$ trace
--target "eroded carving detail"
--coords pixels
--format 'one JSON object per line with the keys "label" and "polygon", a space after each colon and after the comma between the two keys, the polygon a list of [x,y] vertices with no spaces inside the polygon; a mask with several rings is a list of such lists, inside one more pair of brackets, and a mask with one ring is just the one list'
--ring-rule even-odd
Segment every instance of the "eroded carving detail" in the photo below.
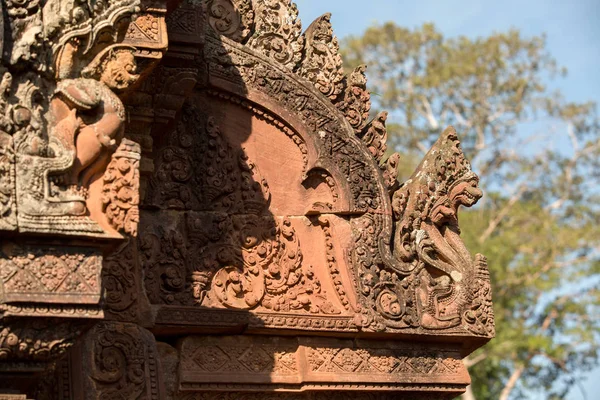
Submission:
{"label": "eroded carving detail", "polygon": [[[225,336],[217,338],[211,337],[191,336],[182,340],[180,355],[180,389],[183,393],[218,387],[249,391],[278,389],[300,391],[323,390],[328,388],[342,390],[385,388],[399,390],[436,381],[439,385],[443,382],[450,385],[468,381],[468,376],[458,353],[434,346],[427,348],[407,347],[390,342],[378,343],[371,341],[362,342],[356,347],[353,341],[305,338]],[[238,382],[235,376],[244,376],[246,383]],[[337,377],[335,384],[328,380],[333,376]]]}
{"label": "eroded carving detail", "polygon": [[387,149],[387,132],[385,124],[388,113],[386,112],[382,112],[365,127],[363,131],[359,136],[363,141],[369,150],[374,159],[379,163],[382,159]]}
{"label": "eroded carving detail", "polygon": [[366,124],[371,106],[370,101],[370,94],[366,87],[367,79],[365,73],[367,67],[364,64],[355,68],[344,80],[344,94],[339,100],[335,102],[336,105],[344,115],[354,129],[356,133],[360,133]]}
{"label": "eroded carving detail", "polygon": [[[235,82],[242,78],[245,85],[267,94],[284,108],[298,116],[307,128],[318,134],[318,142],[323,148],[323,153],[331,155],[320,160],[332,170],[337,170],[347,178],[354,201],[349,212],[360,212],[369,207],[375,209],[381,205],[377,194],[379,168],[368,157],[368,151],[359,145],[359,139],[347,136],[346,125],[339,122],[339,113],[327,98],[318,96],[301,84],[296,76],[274,65],[265,65],[264,61],[251,54],[230,45],[226,40],[219,44],[211,40],[207,42],[207,56],[211,62],[210,66],[219,77]],[[223,47],[228,50],[224,54]]]}
{"label": "eroded carving detail", "polygon": [[87,326],[83,323],[66,320],[58,320],[54,318],[36,318],[34,319],[23,319],[6,324],[0,324],[0,360],[7,361],[25,361],[44,362],[53,360],[64,354],[74,343],[75,340]]}
{"label": "eroded carving detail", "polygon": [[124,139],[115,153],[103,176],[103,194],[102,198],[103,210],[112,228],[123,233],[133,236],[137,236],[137,225],[139,221],[139,211],[138,207],[139,203],[139,163],[141,156],[141,150],[138,144],[128,139]]}
{"label": "eroded carving detail", "polygon": [[139,264],[137,249],[137,243],[135,238],[130,238],[126,243],[122,244],[120,248],[114,251],[108,256],[104,260],[102,268],[102,282],[105,290],[104,301],[104,308],[106,317],[113,320],[133,322],[138,320],[139,316],[139,312],[140,302],[143,295],[141,285],[141,268]]}
{"label": "eroded carving detail", "polygon": [[249,40],[247,45],[290,69],[294,69],[301,59],[303,46],[303,38],[301,35],[301,24],[298,18],[298,11],[295,4],[290,2],[292,0],[269,0],[254,3],[255,19],[255,27],[253,36]]}
{"label": "eroded carving detail", "polygon": [[15,170],[15,159],[12,134],[14,129],[12,121],[12,110],[8,99],[12,84],[12,75],[7,71],[3,71],[0,83],[0,230],[13,230],[17,228],[16,211],[16,193]]}
{"label": "eroded carving detail", "polygon": [[319,91],[333,101],[339,96],[343,89],[343,75],[342,60],[339,54],[339,47],[337,38],[333,35],[333,31],[330,22],[331,14],[327,13],[320,17],[312,23],[304,34],[305,40],[305,45],[304,54],[297,73],[314,84]]}
{"label": "eroded carving detail", "polygon": [[483,194],[478,187],[478,178],[471,170],[469,162],[464,157],[456,133],[452,128],[448,128],[434,145],[413,175],[393,196],[393,208],[397,222],[394,240],[394,256],[401,262],[411,265],[412,275],[418,277],[415,282],[416,302],[420,317],[420,325],[427,329],[443,329],[458,326],[462,321],[462,314],[473,299],[470,291],[478,268],[459,236],[458,219],[458,209],[461,205],[469,207],[475,204]]}
{"label": "eroded carving detail", "polygon": [[254,14],[253,5],[251,0],[209,0],[206,5],[206,10],[208,21],[210,25],[216,33],[226,36],[235,41],[241,42],[248,38],[252,31],[254,23]]}
{"label": "eroded carving detail", "polygon": [[159,400],[162,389],[161,379],[158,375],[157,354],[155,342],[153,335],[144,329],[132,324],[116,323],[99,323],[86,336],[82,347],[84,375],[84,388],[87,398],[94,399],[123,398],[145,398],[155,400]]}
{"label": "eroded carving detail", "polygon": [[125,110],[118,95],[137,81],[139,74],[136,58],[160,58],[166,47],[164,19],[160,5],[155,5],[151,11],[138,14],[132,23],[129,17],[140,10],[141,0],[104,0],[90,4],[86,3],[68,4],[58,0],[44,2],[8,2],[6,6],[12,40],[7,68],[2,81],[0,173],[0,195],[2,229],[14,229],[15,222],[8,223],[6,204],[10,203],[12,219],[16,213],[19,231],[80,235],[105,236],[115,233],[106,231],[97,187],[101,177],[124,134]]}
{"label": "eroded carving detail", "polygon": [[87,304],[97,304],[100,297],[100,286],[101,254],[99,250],[73,247],[60,248],[44,247],[24,247],[16,246],[10,243],[4,243],[0,255],[0,276],[4,293],[0,293],[0,299],[6,303],[25,302]]}

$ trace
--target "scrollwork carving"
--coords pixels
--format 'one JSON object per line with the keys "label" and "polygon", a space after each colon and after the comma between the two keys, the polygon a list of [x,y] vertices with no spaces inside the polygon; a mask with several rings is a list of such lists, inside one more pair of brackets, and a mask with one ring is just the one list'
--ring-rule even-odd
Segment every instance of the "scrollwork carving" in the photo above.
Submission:
{"label": "scrollwork carving", "polygon": [[145,398],[155,400],[162,398],[162,380],[158,373],[158,356],[153,335],[144,329],[132,324],[116,323],[99,323],[87,334],[82,349],[83,374],[84,386],[87,398],[96,399],[121,398]]}
{"label": "scrollwork carving", "polygon": [[302,50],[304,45],[301,33],[301,24],[298,18],[298,11],[295,4],[290,2],[290,0],[268,0],[254,3],[255,23],[254,35],[250,37],[247,45],[290,69],[294,69],[299,62],[302,56]]}
{"label": "scrollwork carving", "polygon": [[35,318],[31,319],[22,319],[18,321],[13,321],[9,324],[0,323],[0,359],[4,362],[15,361],[46,362],[51,361],[63,355],[74,343],[76,338],[81,335],[82,331],[86,328],[86,324],[78,321],[68,320],[58,320],[54,318]]}
{"label": "scrollwork carving", "polygon": [[253,5],[251,0],[211,0],[206,3],[206,13],[208,18],[208,22],[212,29],[217,33],[226,36],[235,41],[241,42],[248,38],[252,31],[254,24],[254,14]]}

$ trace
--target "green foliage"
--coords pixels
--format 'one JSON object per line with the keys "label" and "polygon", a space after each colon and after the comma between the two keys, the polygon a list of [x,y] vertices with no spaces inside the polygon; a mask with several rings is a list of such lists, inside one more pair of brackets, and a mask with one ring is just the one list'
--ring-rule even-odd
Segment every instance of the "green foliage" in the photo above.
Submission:
{"label": "green foliage", "polygon": [[446,125],[454,125],[461,136],[463,146],[482,182],[486,195],[475,209],[460,212],[463,237],[469,248],[488,257],[494,291],[497,337],[466,360],[473,379],[472,391],[464,397],[483,399],[527,398],[528,391],[544,391],[548,398],[562,399],[581,374],[597,364],[600,336],[600,191],[597,184],[600,173],[600,129],[594,103],[567,103],[559,92],[550,92],[547,88],[549,81],[566,73],[547,52],[544,37],[523,38],[517,30],[474,39],[465,37],[445,38],[431,23],[412,30],[389,23],[370,27],[361,37],[348,37],[341,44],[346,67],[366,64],[375,112],[385,108],[391,111],[389,131],[393,150],[402,153],[400,177],[408,177],[422,155]]}

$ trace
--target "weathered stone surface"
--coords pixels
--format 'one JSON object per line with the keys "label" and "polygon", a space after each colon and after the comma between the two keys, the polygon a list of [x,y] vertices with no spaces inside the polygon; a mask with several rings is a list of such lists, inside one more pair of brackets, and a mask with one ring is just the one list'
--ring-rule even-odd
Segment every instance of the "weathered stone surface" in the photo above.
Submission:
{"label": "weathered stone surface", "polygon": [[348,340],[321,338],[304,338],[240,336],[204,337],[191,336],[180,342],[179,389],[181,393],[209,391],[220,388],[235,389],[241,391],[266,390],[332,390],[353,392],[359,390],[394,390],[402,392],[428,387],[446,387],[450,390],[469,383],[469,378],[460,358],[460,353],[443,346],[424,346],[416,343],[410,344],[384,341]]}
{"label": "weathered stone surface", "polygon": [[44,399],[150,398],[155,399],[322,399],[451,398],[462,392],[470,380],[461,359],[495,335],[490,283],[484,255],[471,256],[460,238],[457,209],[474,205],[482,194],[453,128],[446,129],[407,182],[397,180],[398,153],[387,157],[386,111],[370,119],[370,101],[364,65],[344,76],[337,42],[327,13],[302,32],[297,9],[289,0],[211,0],[161,3],[142,0],[106,0],[72,9],[53,0],[42,3],[1,2],[8,16],[0,88],[0,355],[7,362],[0,365],[0,378],[0,391]]}

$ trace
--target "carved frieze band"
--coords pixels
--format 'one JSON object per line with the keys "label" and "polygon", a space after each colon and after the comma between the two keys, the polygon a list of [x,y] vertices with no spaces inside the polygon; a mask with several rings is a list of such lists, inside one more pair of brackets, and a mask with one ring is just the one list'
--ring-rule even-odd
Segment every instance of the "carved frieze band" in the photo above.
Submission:
{"label": "carved frieze band", "polygon": [[351,390],[369,386],[373,391],[376,387],[400,390],[409,390],[411,385],[431,384],[459,386],[469,384],[468,375],[458,353],[443,348],[413,346],[398,343],[343,340],[332,339],[236,336],[220,337],[188,337],[181,342],[179,371],[181,391],[199,391],[216,389],[220,386],[248,390],[260,390],[270,386],[271,390],[279,388],[283,390],[315,389],[322,385],[322,390],[335,381],[339,390]]}
{"label": "carved frieze band", "polygon": [[102,264],[102,258],[100,250],[94,248],[29,246],[25,247],[8,243],[4,243],[0,252],[0,285],[2,289],[0,293],[0,303],[56,303],[90,305],[96,305],[100,299],[100,276]]}

